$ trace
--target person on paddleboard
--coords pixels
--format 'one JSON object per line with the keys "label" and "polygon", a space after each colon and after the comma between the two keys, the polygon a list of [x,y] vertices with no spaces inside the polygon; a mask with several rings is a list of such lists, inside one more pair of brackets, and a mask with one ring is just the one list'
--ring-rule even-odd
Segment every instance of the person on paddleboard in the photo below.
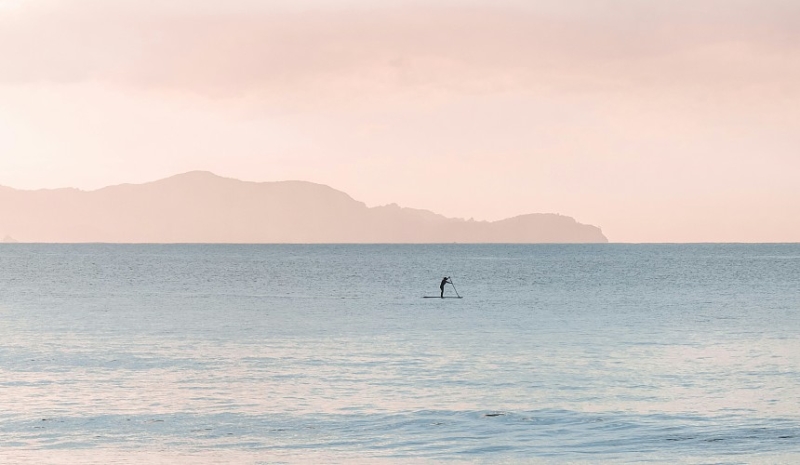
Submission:
{"label": "person on paddleboard", "polygon": [[440,288],[441,292],[440,297],[443,298],[444,288],[445,284],[450,283],[451,283],[449,277],[444,277],[441,282],[440,284]]}

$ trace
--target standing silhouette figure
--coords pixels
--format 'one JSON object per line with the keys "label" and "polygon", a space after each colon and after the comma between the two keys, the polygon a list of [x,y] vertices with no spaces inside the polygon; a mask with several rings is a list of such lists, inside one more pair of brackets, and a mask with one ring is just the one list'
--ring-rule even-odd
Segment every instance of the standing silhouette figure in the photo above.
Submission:
{"label": "standing silhouette figure", "polygon": [[441,295],[440,293],[440,298],[443,298],[444,288],[445,284],[450,283],[449,277],[444,277],[441,282],[440,285]]}

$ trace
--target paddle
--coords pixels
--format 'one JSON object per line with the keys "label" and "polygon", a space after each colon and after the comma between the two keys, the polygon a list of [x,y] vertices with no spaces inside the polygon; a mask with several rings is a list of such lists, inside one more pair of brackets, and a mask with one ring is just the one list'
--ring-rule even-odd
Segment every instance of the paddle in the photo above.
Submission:
{"label": "paddle", "polygon": [[453,282],[452,281],[452,277],[449,278],[450,283],[453,287],[458,297],[460,298],[460,295],[459,295],[455,286]]}

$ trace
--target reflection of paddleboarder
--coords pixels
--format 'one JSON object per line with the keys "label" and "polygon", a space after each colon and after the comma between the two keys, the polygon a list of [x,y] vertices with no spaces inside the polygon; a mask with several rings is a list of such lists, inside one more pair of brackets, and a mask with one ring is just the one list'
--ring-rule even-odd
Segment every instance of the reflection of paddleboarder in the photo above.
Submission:
{"label": "reflection of paddleboarder", "polygon": [[444,288],[445,284],[449,283],[453,284],[452,283],[449,278],[450,277],[444,277],[441,282],[440,284],[440,288],[441,292],[440,297],[443,298]]}

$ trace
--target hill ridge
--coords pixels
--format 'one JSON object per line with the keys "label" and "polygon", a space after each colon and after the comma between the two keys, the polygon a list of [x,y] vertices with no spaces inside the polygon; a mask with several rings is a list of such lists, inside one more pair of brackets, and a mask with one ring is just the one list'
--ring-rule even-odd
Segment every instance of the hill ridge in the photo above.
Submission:
{"label": "hill ridge", "polygon": [[0,237],[7,235],[23,242],[194,243],[499,243],[608,242],[599,227],[579,223],[571,217],[553,213],[530,213],[496,221],[480,221],[452,218],[427,210],[404,207],[394,204],[371,207],[328,185],[298,180],[262,182],[245,181],[220,176],[208,171],[192,171],[140,184],[120,184],[89,191],[68,188],[35,190],[0,189]]}

